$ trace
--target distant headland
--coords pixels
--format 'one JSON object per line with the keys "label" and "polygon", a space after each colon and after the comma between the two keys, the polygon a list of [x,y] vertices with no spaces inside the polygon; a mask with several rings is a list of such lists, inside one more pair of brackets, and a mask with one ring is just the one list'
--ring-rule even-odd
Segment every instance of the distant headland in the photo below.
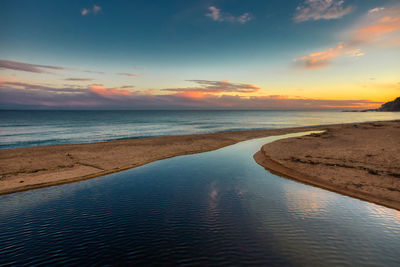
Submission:
{"label": "distant headland", "polygon": [[346,110],[342,112],[368,112],[372,111],[379,112],[399,112],[400,110],[400,97],[397,97],[395,100],[382,104],[380,108],[376,109],[358,110]]}
{"label": "distant headland", "polygon": [[399,97],[394,100],[390,102],[388,102],[384,104],[379,108],[375,111],[400,111],[400,97]]}

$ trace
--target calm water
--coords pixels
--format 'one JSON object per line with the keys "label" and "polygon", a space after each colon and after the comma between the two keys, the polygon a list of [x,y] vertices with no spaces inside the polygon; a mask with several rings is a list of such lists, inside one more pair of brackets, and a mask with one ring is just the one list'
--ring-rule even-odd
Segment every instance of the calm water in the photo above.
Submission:
{"label": "calm water", "polygon": [[355,113],[348,113],[337,111],[0,111],[0,148],[6,148],[45,145],[102,141],[116,139],[151,136],[175,135],[251,129],[266,129],[329,124],[371,121],[400,119],[400,113],[381,112]]}
{"label": "calm water", "polygon": [[100,265],[136,264],[145,265],[151,264],[164,266],[173,264],[188,265],[299,265],[308,266],[345,265],[400,266],[400,212],[279,177],[268,172],[254,162],[252,155],[265,143],[277,138],[271,137],[248,141],[207,153],[171,158],[119,173],[71,184],[0,196],[0,265],[51,265],[73,265],[93,263]]}

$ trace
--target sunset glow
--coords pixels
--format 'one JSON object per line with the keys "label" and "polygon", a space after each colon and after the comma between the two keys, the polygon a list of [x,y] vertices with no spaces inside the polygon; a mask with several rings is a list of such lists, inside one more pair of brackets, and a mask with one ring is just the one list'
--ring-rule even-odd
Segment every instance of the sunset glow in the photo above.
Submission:
{"label": "sunset glow", "polygon": [[91,108],[98,109],[214,109],[354,109],[377,108],[384,102],[392,100],[400,94],[400,7],[396,1],[349,0],[343,1],[261,1],[252,3],[215,1],[208,3],[201,1],[146,3],[121,2],[115,5],[107,1],[71,3],[67,1],[42,1],[1,1],[0,8],[2,41],[0,45],[0,103],[3,109]]}

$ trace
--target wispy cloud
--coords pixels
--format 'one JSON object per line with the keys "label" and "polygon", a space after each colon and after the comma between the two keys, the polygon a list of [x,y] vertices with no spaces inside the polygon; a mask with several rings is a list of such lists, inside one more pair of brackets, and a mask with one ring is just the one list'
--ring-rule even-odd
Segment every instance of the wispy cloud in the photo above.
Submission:
{"label": "wispy cloud", "polygon": [[390,44],[394,40],[400,37],[400,6],[392,8],[384,8],[372,9],[376,11],[370,10],[366,16],[354,27],[350,30],[349,35],[347,43],[350,45],[360,45],[371,44],[379,42],[384,42]]}
{"label": "wispy cloud", "polygon": [[294,16],[294,22],[302,22],[310,20],[318,20],[325,19],[323,20],[337,19],[342,17],[350,13],[353,7],[349,6],[345,7],[344,4],[344,0],[306,0],[296,8],[296,12]]}
{"label": "wispy cloud", "polygon": [[243,24],[253,19],[254,18],[250,15],[251,14],[246,12],[241,15],[237,16],[233,16],[232,14],[225,12],[220,12],[222,11],[214,6],[209,6],[211,7],[208,7],[209,12],[204,15],[215,21],[224,22],[222,21],[232,22],[236,22],[242,24]]}
{"label": "wispy cloud", "polygon": [[372,14],[376,12],[379,12],[385,9],[384,7],[378,7],[376,8],[370,9],[368,12],[368,14]]}
{"label": "wispy cloud", "polygon": [[105,74],[104,72],[88,70],[82,70],[78,68],[70,68],[51,65],[34,64],[30,63],[14,61],[0,59],[0,69],[6,69],[20,71],[36,73],[41,74],[55,74],[55,73],[48,70],[55,70],[59,71],[64,70],[71,70],[89,73],[100,74]]}
{"label": "wispy cloud", "polygon": [[[204,109],[214,108],[219,109],[355,109],[372,108],[377,107],[383,103],[366,100],[344,100],[312,99],[278,95],[260,96],[256,96],[217,94],[208,94],[198,98],[179,93],[162,95],[158,94],[141,93],[137,91],[124,90],[122,86],[118,88],[107,88],[100,84],[93,84],[87,87],[73,88],[66,87],[60,88],[54,88],[47,86],[17,82],[12,82],[0,81],[0,105],[12,105],[20,107],[28,106],[45,107],[52,107],[57,108],[62,107],[77,108],[75,107],[98,108],[152,109],[176,108],[183,109],[191,109],[195,108]],[[246,84],[233,84],[228,86],[233,92],[237,86],[239,90],[251,90],[254,86]],[[220,82],[213,82],[201,80],[196,80],[212,87],[221,87]],[[225,92],[226,88],[221,91]],[[213,91],[216,92],[217,88]]]}
{"label": "wispy cloud", "polygon": [[92,81],[95,79],[85,78],[67,78],[64,80],[71,81],[86,82]]}
{"label": "wispy cloud", "polygon": [[222,18],[221,14],[220,9],[217,8],[213,6],[211,6],[208,8],[210,12],[205,14],[205,16],[210,17],[212,20],[217,21],[223,21],[221,20]]}
{"label": "wispy cloud", "polygon": [[301,57],[294,60],[296,66],[301,68],[310,70],[317,69],[321,69],[327,67],[336,58],[342,56],[346,56],[354,58],[364,56],[365,52],[369,47],[374,45],[393,46],[400,46],[400,6],[390,7],[385,7],[375,8],[368,11],[360,20],[357,24],[348,29],[343,42],[335,47],[312,53],[306,56]]}
{"label": "wispy cloud", "polygon": [[101,74],[105,74],[105,72],[98,71],[86,70],[81,70],[84,72],[88,73]]}
{"label": "wispy cloud", "polygon": [[0,82],[0,86],[1,88],[5,88],[25,90],[30,90],[51,93],[59,93],[57,94],[64,93],[81,93],[86,91],[85,89],[79,88],[74,88],[64,87],[60,88],[47,86],[38,84],[35,84],[23,82],[22,82],[1,81]]}
{"label": "wispy cloud", "polygon": [[139,74],[125,73],[116,73],[116,75],[120,75],[125,76],[135,77],[140,76]]}
{"label": "wispy cloud", "polygon": [[294,60],[297,66],[298,66],[305,69],[319,69],[324,68],[328,65],[329,65],[332,59],[339,56],[341,53],[342,55],[343,46],[344,45],[340,44],[338,46],[334,48],[330,48],[326,50],[311,53],[308,55]]}
{"label": "wispy cloud", "polygon": [[332,60],[340,56],[345,55],[352,57],[358,57],[366,55],[359,49],[352,49],[350,50],[345,48],[344,44],[340,43],[335,47],[320,51],[311,53],[308,55],[294,60],[296,66],[305,69],[309,70],[322,69],[326,67],[331,64]]}
{"label": "wispy cloud", "polygon": [[198,98],[204,97],[207,95],[211,94],[211,95],[223,93],[254,93],[261,89],[256,86],[251,84],[237,83],[233,83],[229,81],[221,81],[199,80],[187,80],[198,84],[200,86],[194,87],[178,88],[174,88],[162,89],[162,91],[166,91],[175,92],[179,95],[187,97]]}
{"label": "wispy cloud", "polygon": [[348,54],[351,57],[360,57],[366,55],[363,52],[362,53],[360,48],[357,49],[349,50],[344,53]]}
{"label": "wispy cloud", "polygon": [[96,14],[101,11],[102,9],[100,6],[96,5],[94,5],[92,10],[94,11],[92,12]]}
{"label": "wispy cloud", "polygon": [[89,14],[93,14],[95,15],[102,11],[102,7],[101,7],[97,5],[93,5],[93,7],[89,8],[82,8],[81,11],[81,15],[84,16],[88,15]]}
{"label": "wispy cloud", "polygon": [[20,62],[5,60],[0,60],[0,69],[8,69],[20,71],[30,72],[37,73],[42,73],[51,74],[53,73],[46,70],[46,69],[59,70],[66,70],[67,68],[56,66],[46,65],[32,64],[28,63]]}

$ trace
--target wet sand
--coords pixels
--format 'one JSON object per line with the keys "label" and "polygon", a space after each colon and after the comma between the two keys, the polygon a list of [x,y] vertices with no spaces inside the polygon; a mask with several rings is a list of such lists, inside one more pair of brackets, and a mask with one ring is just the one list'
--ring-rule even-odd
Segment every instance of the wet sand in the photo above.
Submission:
{"label": "wet sand", "polygon": [[143,138],[93,143],[46,146],[21,148],[0,150],[0,194],[10,193],[83,180],[100,176],[140,166],[158,160],[181,155],[185,155],[209,151],[250,139],[304,131],[325,129],[327,127],[304,127],[300,128],[226,132],[209,134],[174,136]]}
{"label": "wet sand", "polygon": [[339,127],[326,127],[326,132],[302,137],[279,140],[265,145],[254,156],[255,160],[267,169],[276,174],[347,195],[400,210],[400,121],[392,121],[390,122],[381,122],[358,124],[343,125]]}

